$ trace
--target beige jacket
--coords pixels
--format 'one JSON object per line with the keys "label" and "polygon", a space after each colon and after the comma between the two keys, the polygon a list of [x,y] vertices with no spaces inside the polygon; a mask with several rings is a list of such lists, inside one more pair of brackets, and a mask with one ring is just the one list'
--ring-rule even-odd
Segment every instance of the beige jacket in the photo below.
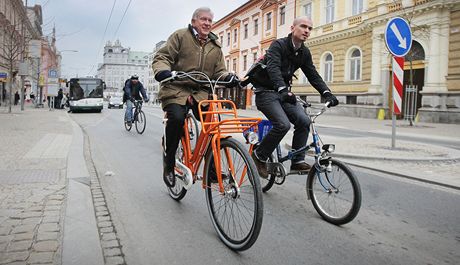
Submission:
{"label": "beige jacket", "polygon": [[[158,50],[153,59],[152,67],[154,75],[163,70],[190,72],[191,71],[200,71],[205,73],[212,79],[216,79],[222,74],[226,72],[226,69],[220,43],[218,43],[217,38],[213,33],[209,34],[207,42],[202,47],[193,33],[193,29],[190,27],[178,30],[171,35],[164,46]],[[176,103],[184,106],[189,95],[192,95],[198,102],[208,98],[208,92],[199,87],[195,82],[185,80],[177,80],[173,82],[162,84],[159,93],[159,98],[162,102],[162,107],[172,103]]]}

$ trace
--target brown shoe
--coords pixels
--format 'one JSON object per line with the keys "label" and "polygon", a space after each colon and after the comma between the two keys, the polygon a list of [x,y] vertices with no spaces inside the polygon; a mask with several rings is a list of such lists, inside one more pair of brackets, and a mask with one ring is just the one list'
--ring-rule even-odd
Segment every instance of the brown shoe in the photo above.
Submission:
{"label": "brown shoe", "polygon": [[305,162],[303,162],[299,163],[291,164],[290,170],[292,171],[299,172],[308,172],[311,168],[311,166]]}
{"label": "brown shoe", "polygon": [[267,164],[264,162],[259,160],[255,154],[255,151],[253,151],[251,155],[251,156],[254,161],[257,168],[258,172],[260,176],[261,177],[266,179],[267,178],[268,178]]}

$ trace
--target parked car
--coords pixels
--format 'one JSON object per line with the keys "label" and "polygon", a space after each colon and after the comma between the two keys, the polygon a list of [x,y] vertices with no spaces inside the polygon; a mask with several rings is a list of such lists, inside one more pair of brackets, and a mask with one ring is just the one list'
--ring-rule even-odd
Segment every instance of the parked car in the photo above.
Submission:
{"label": "parked car", "polygon": [[109,110],[111,108],[118,108],[122,109],[123,107],[123,102],[121,97],[111,97],[109,100],[108,106]]}

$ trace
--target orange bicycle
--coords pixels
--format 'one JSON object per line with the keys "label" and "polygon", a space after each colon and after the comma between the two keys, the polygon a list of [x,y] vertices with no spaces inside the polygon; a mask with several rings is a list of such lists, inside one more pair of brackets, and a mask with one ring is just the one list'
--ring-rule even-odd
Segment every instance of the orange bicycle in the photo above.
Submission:
{"label": "orange bicycle", "polygon": [[[198,103],[199,117],[201,124],[201,128],[196,145],[192,150],[189,132],[191,119],[185,119],[184,132],[176,152],[176,160],[175,173],[176,179],[174,187],[168,187],[170,196],[177,201],[181,200],[194,183],[198,180],[202,180],[202,187],[205,191],[206,202],[212,223],[220,239],[230,248],[237,251],[242,251],[251,247],[257,239],[262,225],[263,215],[263,209],[262,192],[256,167],[247,150],[242,144],[228,134],[241,133],[251,128],[256,128],[262,118],[242,118],[238,117],[235,104],[229,100],[217,100],[215,93],[215,86],[228,84],[235,80],[227,81],[229,82],[211,80],[207,75],[201,72],[173,72],[173,76],[161,82],[174,82],[174,80],[187,79],[209,88],[212,94],[212,100],[204,100]],[[202,175],[197,174],[202,168]],[[200,165],[204,160],[204,166]]]}

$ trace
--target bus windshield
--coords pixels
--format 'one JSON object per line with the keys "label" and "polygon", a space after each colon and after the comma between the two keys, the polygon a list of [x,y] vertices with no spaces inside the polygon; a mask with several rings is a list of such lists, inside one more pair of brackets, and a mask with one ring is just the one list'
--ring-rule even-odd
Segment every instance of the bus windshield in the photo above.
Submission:
{"label": "bus windshield", "polygon": [[78,100],[86,98],[103,98],[103,83],[101,79],[70,79],[69,95],[71,100]]}

